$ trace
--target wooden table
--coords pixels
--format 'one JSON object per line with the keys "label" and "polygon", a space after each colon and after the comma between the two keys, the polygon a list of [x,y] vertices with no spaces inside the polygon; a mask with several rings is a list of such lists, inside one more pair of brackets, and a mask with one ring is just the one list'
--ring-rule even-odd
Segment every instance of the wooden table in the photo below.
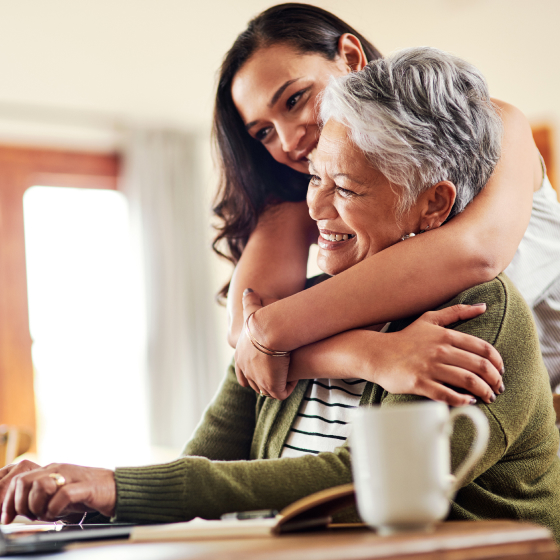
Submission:
{"label": "wooden table", "polygon": [[467,559],[486,560],[550,560],[558,558],[558,550],[548,530],[530,523],[509,521],[485,521],[481,522],[448,522],[439,524],[432,533],[409,533],[404,535],[381,537],[366,529],[341,529],[254,539],[228,539],[209,541],[143,543],[109,542],[86,545],[72,545],[62,554],[34,556],[46,560],[300,560],[463,560]]}

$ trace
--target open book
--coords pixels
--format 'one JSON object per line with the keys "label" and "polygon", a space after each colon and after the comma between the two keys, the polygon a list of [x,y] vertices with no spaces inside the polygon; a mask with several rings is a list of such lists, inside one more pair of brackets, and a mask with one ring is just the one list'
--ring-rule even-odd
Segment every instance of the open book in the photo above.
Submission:
{"label": "open book", "polygon": [[134,527],[130,535],[130,541],[192,540],[213,538],[260,537],[324,526],[331,523],[333,514],[355,504],[354,484],[346,484],[318,492],[301,499],[286,507],[273,518],[255,519],[249,519],[205,520],[197,518],[192,521],[158,525]]}

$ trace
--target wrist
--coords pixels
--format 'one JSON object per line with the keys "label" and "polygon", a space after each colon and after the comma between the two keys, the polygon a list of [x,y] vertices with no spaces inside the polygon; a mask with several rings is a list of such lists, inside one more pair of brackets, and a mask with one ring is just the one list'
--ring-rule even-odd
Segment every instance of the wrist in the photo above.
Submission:
{"label": "wrist", "polygon": [[380,355],[379,350],[384,342],[383,338],[385,335],[376,331],[371,331],[364,329],[358,329],[347,333],[352,335],[352,345],[348,345],[346,354],[346,361],[348,372],[348,377],[364,379],[377,384],[377,374],[380,364]]}
{"label": "wrist", "polygon": [[117,500],[117,492],[115,474],[114,470],[108,469],[102,469],[105,471],[104,474],[107,481],[107,502],[104,506],[103,509],[99,509],[100,513],[112,519],[115,517],[116,506]]}
{"label": "wrist", "polygon": [[304,370],[306,379],[312,370],[314,377],[323,377],[341,379],[350,379],[359,378],[375,382],[372,375],[376,370],[376,347],[379,343],[374,336],[380,334],[359,329],[342,333],[305,347],[292,354],[292,365],[294,362]]}
{"label": "wrist", "polygon": [[252,336],[263,346],[278,352],[286,352],[295,349],[295,347],[288,348],[282,330],[282,321],[274,317],[274,311],[270,312],[273,305],[260,309],[252,315],[249,326]]}

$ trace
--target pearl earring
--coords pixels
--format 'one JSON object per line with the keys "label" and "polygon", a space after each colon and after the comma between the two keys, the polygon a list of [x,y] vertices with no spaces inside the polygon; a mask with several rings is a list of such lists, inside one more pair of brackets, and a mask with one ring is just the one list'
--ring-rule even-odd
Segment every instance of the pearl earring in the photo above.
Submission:
{"label": "pearl earring", "polygon": [[407,234],[403,235],[400,239],[400,241],[404,241],[405,240],[417,236],[415,235],[419,235],[430,229],[430,225],[427,225],[425,229],[421,230],[418,234],[412,233]]}
{"label": "pearl earring", "polygon": [[400,239],[400,241],[403,241],[410,238],[415,237],[416,234],[414,233],[404,234]]}

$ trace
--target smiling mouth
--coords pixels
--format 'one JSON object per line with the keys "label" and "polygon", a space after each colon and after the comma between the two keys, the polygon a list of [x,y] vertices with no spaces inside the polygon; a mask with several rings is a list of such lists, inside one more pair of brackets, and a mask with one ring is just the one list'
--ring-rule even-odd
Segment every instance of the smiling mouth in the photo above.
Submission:
{"label": "smiling mouth", "polygon": [[325,240],[331,242],[339,242],[346,241],[355,237],[355,234],[323,232],[320,232],[320,236]]}

